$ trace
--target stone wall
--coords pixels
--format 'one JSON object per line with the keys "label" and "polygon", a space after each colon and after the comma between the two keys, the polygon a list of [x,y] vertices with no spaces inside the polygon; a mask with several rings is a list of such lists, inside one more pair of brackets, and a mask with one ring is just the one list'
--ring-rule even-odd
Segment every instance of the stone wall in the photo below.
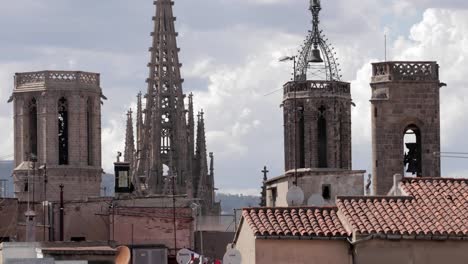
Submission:
{"label": "stone wall", "polygon": [[392,264],[396,263],[409,264],[438,264],[442,263],[459,264],[466,263],[468,258],[468,241],[429,241],[407,240],[398,240],[394,241],[384,240],[372,240],[356,245],[354,250],[355,254],[355,263],[370,264],[376,263],[383,264]]}
{"label": "stone wall", "polygon": [[[324,199],[322,203],[315,203],[314,206],[334,206],[335,202],[336,196],[359,196],[364,194],[364,175],[365,171],[335,170],[331,169],[298,169],[297,174],[298,180],[297,185],[301,188],[304,193],[304,201],[303,205],[307,205],[310,197],[322,197],[323,187],[328,186],[330,187],[330,199]],[[286,175],[267,181],[267,206],[272,207],[272,188],[277,188],[277,196],[275,206],[282,207],[288,206],[286,198],[287,192],[293,185],[295,172],[293,170],[286,172]]]}
{"label": "stone wall", "polygon": [[319,109],[323,106],[325,110],[323,114],[326,121],[326,146],[327,154],[326,156],[327,164],[326,168],[332,168],[351,169],[352,165],[351,146],[351,104],[350,83],[319,81],[308,81],[304,82],[290,82],[284,85],[285,92],[283,101],[284,117],[285,162],[286,171],[294,169],[296,163],[298,168],[319,168],[318,150],[319,143],[318,138],[318,120],[321,113]]}
{"label": "stone wall", "polygon": [[441,86],[438,77],[438,66],[435,62],[419,63],[404,62],[400,63],[390,62],[386,63],[374,64],[374,74],[371,85],[372,91],[371,107],[372,119],[373,187],[374,194],[384,195],[392,188],[394,174],[404,174],[404,133],[408,126],[413,125],[417,126],[421,132],[421,141],[422,177],[440,177],[440,109],[439,90]]}
{"label": "stone wall", "polygon": [[[101,179],[101,89],[99,85],[99,74],[78,72],[46,71],[45,72],[23,73],[15,74],[15,88],[13,92],[14,102],[15,165],[14,178],[15,194],[21,202],[26,200],[25,183],[29,174],[35,176],[35,193],[39,199],[44,199],[44,188],[40,185],[47,179],[49,187],[47,191],[47,201],[59,201],[58,185],[62,184],[67,185],[69,190],[65,195],[65,200],[83,199],[89,196],[99,196],[100,192],[99,186]],[[59,102],[60,98],[65,98],[67,103],[68,123],[68,164],[59,164],[58,121]],[[36,166],[25,165],[24,161],[29,161],[31,154],[31,138],[34,133],[30,126],[32,115],[30,110],[33,99],[37,108],[37,159]],[[39,168],[45,164],[47,165],[47,170]],[[32,172],[27,170],[36,170]]]}

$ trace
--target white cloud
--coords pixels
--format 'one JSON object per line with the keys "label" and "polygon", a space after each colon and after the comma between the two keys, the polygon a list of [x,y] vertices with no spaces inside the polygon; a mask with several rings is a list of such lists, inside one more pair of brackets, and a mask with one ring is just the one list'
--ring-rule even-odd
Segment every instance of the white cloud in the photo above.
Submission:
{"label": "white cloud", "polygon": [[[185,92],[193,91],[195,81],[203,81],[202,85],[194,90],[196,109],[205,109],[208,149],[215,152],[216,182],[223,192],[229,189],[244,190],[257,194],[251,189],[261,185],[261,167],[267,164],[275,177],[283,171],[283,136],[281,100],[281,90],[268,96],[264,95],[277,90],[290,78],[291,65],[276,61],[282,55],[294,55],[310,26],[310,13],[306,10],[308,3],[300,0],[219,0],[215,1],[199,0],[196,4],[200,14],[191,18],[193,1],[178,1],[176,7],[179,25],[182,68]],[[370,162],[370,112],[370,62],[383,58],[383,35],[385,31],[391,35],[389,39],[390,53],[393,59],[438,60],[441,66],[441,79],[449,85],[441,90],[442,142],[444,150],[463,150],[468,147],[464,140],[467,120],[465,103],[468,93],[465,89],[468,51],[468,15],[466,10],[451,10],[431,9],[425,11],[421,21],[422,10],[432,6],[466,6],[467,1],[400,0],[382,1],[368,0],[354,1],[323,1],[322,27],[335,45],[345,80],[351,80],[353,101],[358,105],[353,110],[353,138],[354,168],[368,169]],[[123,150],[125,125],[125,110],[134,105],[136,93],[146,88],[144,81],[147,76],[147,47],[150,41],[147,33],[151,30],[150,16],[153,12],[152,7],[142,4],[141,10],[132,4],[132,8],[113,10],[126,13],[94,18],[92,25],[99,25],[99,34],[93,35],[89,25],[78,29],[58,15],[48,16],[47,24],[41,24],[41,28],[54,30],[43,38],[29,38],[27,32],[37,24],[34,16],[22,16],[22,21],[14,20],[17,25],[2,28],[8,38],[0,44],[0,122],[8,124],[0,133],[0,137],[8,139],[0,142],[0,155],[13,151],[11,106],[4,103],[11,92],[14,72],[55,68],[97,71],[101,73],[104,93],[109,99],[103,107],[103,166],[107,172],[111,172],[117,150]],[[0,13],[14,17],[39,11],[44,14],[44,1],[39,0],[22,8],[13,2],[3,7]],[[454,171],[464,171],[462,162],[443,159],[443,168],[447,175],[452,175]],[[410,21],[412,26],[408,35],[406,26],[401,21],[406,16],[415,16],[419,21]],[[52,13],[62,14],[63,8],[71,12],[70,4],[60,3]],[[108,7],[100,3],[92,9],[96,14],[108,12]],[[234,3],[236,8],[219,10],[223,16],[215,17],[218,13],[203,7],[233,7]],[[79,6],[93,6],[94,1],[82,1]],[[121,7],[130,6],[127,1],[117,1]],[[141,39],[133,39],[134,31],[142,35]],[[72,28],[81,34],[66,34]],[[133,29],[124,27],[129,20]]]}

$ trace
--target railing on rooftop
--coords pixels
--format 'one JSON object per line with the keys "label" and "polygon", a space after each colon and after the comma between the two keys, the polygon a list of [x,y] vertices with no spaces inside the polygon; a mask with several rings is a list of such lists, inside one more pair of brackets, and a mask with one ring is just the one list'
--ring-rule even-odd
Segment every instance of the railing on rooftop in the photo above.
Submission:
{"label": "railing on rooftop", "polygon": [[336,94],[350,94],[350,84],[348,83],[336,81],[302,81],[300,82],[288,82],[284,87],[284,95],[295,92],[324,92]]}
{"label": "railing on rooftop", "polygon": [[46,85],[50,83],[74,83],[87,85],[100,86],[100,74],[96,73],[76,71],[38,71],[40,72],[35,72],[15,73],[15,87],[18,88],[25,85],[38,83]]}
{"label": "railing on rooftop", "polygon": [[435,62],[381,62],[379,63],[373,63],[372,82],[399,81],[439,81],[439,65]]}

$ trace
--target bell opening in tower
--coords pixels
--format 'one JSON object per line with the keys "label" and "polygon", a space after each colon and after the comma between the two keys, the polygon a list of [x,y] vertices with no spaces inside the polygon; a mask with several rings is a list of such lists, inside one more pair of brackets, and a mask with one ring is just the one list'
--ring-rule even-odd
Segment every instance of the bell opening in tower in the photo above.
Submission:
{"label": "bell opening in tower", "polygon": [[421,134],[420,129],[415,125],[410,125],[405,129],[403,137],[403,144],[404,156],[403,160],[404,166],[404,172],[405,176],[413,176],[422,177],[422,165],[421,160],[422,162],[421,153],[422,155]]}
{"label": "bell opening in tower", "polygon": [[30,121],[29,125],[30,145],[30,159],[37,157],[38,147],[38,138],[37,134],[38,126],[37,120],[38,122],[37,115],[37,102],[35,98],[33,98],[30,103],[29,110],[29,121]]}
{"label": "bell opening in tower", "polygon": [[328,164],[327,163],[327,124],[325,116],[326,107],[322,106],[319,109],[319,114],[317,127],[318,129],[318,167],[321,168],[327,168]]}
{"label": "bell opening in tower", "polygon": [[63,97],[58,100],[58,139],[59,161],[59,165],[68,165],[69,160],[68,157],[68,120],[68,104],[66,99]]}

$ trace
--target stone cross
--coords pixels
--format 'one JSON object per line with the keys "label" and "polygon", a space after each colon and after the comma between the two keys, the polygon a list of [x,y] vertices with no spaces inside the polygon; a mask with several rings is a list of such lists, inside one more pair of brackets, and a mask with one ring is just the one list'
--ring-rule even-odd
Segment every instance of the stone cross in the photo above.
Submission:
{"label": "stone cross", "polygon": [[269,170],[267,170],[267,166],[264,166],[264,168],[261,172],[265,175],[264,176],[263,180],[266,181],[267,179],[267,177]]}

